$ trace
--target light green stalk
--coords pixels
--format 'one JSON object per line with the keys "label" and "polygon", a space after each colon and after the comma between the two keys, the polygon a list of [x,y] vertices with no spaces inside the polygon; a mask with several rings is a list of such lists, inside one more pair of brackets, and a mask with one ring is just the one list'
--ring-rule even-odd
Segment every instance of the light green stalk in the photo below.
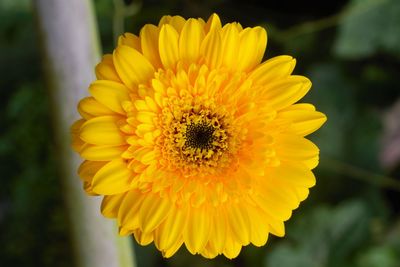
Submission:
{"label": "light green stalk", "polygon": [[79,117],[76,110],[77,102],[87,94],[87,87],[94,78],[94,66],[99,60],[99,39],[97,27],[95,21],[92,3],[88,0],[33,0],[36,13],[40,39],[43,49],[43,61],[45,73],[47,77],[53,117],[54,137],[56,142],[66,205],[71,224],[71,237],[75,249],[76,263],[77,267],[135,267],[133,251],[130,239],[117,236],[117,229],[113,222],[102,217],[99,211],[100,199],[95,197],[88,197],[83,191],[81,182],[76,173],[79,163],[81,159],[71,150],[69,128],[73,121]]}

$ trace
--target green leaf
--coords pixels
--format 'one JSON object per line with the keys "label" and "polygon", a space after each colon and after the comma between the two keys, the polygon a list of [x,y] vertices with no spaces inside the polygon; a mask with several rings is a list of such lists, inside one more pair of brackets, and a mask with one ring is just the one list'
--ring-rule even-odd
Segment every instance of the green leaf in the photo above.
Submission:
{"label": "green leaf", "polygon": [[372,216],[366,203],[358,200],[354,200],[349,202],[345,202],[335,208],[331,208],[323,206],[314,209],[293,221],[287,232],[288,235],[286,240],[282,242],[267,255],[266,262],[266,266],[271,267],[285,266],[300,267],[315,267],[319,266],[330,267],[336,267],[351,266],[348,257],[368,239],[369,231],[369,226]]}
{"label": "green leaf", "polygon": [[392,247],[386,245],[386,246],[372,248],[362,253],[358,259],[357,264],[358,267],[397,267],[400,259]]}
{"label": "green leaf", "polygon": [[354,92],[355,92],[354,85],[346,78],[339,65],[332,64],[318,64],[312,67],[307,75],[313,83],[313,87],[303,101],[312,103],[322,112],[326,114],[328,119],[326,123],[311,139],[317,143],[321,151],[321,155],[328,155],[332,157],[342,158],[346,150],[346,140],[348,137],[348,133],[354,120],[356,105]]}
{"label": "green leaf", "polygon": [[352,59],[362,58],[370,56],[380,51],[383,51],[395,55],[400,56],[400,1],[396,0],[352,0],[345,11],[339,30],[337,41],[334,45],[334,52],[340,57]]}

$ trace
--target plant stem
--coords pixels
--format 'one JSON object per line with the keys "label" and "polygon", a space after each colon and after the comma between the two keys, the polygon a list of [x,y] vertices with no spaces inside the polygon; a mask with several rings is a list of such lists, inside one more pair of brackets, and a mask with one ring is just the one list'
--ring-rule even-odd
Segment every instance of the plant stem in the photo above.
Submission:
{"label": "plant stem", "polygon": [[51,103],[53,120],[55,142],[59,153],[60,175],[62,182],[67,210],[71,224],[71,238],[75,253],[76,266],[83,267],[135,267],[131,239],[117,236],[117,230],[114,223],[102,217],[99,211],[100,199],[95,197],[90,197],[85,194],[82,188],[82,184],[76,172],[81,159],[71,150],[69,127],[78,117],[76,107],[79,100],[87,95],[87,87],[94,79],[94,66],[99,60],[99,38],[91,0],[33,0],[38,24],[38,31],[43,50],[43,66],[46,75]]}
{"label": "plant stem", "polygon": [[321,162],[321,166],[331,172],[346,175],[352,178],[367,182],[378,186],[388,188],[393,190],[400,191],[400,181],[394,178],[380,174],[374,173],[359,167],[352,165],[348,163],[337,160],[324,156]]}

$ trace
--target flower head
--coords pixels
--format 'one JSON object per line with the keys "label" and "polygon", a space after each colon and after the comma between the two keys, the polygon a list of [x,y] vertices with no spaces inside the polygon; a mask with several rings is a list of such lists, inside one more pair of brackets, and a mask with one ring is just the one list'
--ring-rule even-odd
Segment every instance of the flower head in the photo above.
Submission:
{"label": "flower head", "polygon": [[222,26],[218,16],[213,14],[206,23],[201,19],[184,19],[179,16],[164,16],[158,25],[145,25],[138,36],[128,33],[120,37],[117,47],[112,55],[105,55],[96,68],[97,79],[89,86],[90,96],[80,101],[78,109],[82,117],[72,127],[74,147],[85,160],[79,168],[79,174],[83,181],[85,190],[90,194],[104,195],[101,210],[105,217],[117,218],[121,235],[133,234],[142,246],[153,242],[165,257],[170,257],[184,244],[191,253],[198,253],[209,259],[222,254],[229,258],[236,257],[243,246],[251,243],[259,247],[266,243],[269,234],[284,236],[284,222],[290,218],[292,212],[308,195],[309,189],[316,183],[311,169],[317,166],[319,149],[304,137],[318,129],[327,119],[310,104],[295,104],[310,90],[311,82],[306,77],[291,75],[296,62],[291,56],[278,56],[261,63],[267,43],[266,31],[262,27],[244,28],[236,22]]}

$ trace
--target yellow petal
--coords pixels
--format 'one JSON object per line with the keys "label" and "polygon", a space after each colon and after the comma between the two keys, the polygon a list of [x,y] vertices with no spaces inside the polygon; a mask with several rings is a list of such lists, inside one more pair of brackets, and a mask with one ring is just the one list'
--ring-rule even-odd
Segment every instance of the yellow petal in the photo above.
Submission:
{"label": "yellow petal", "polygon": [[151,112],[141,111],[137,113],[136,118],[139,122],[147,124],[154,124],[154,119],[156,118],[157,114],[153,112]]}
{"label": "yellow petal", "polygon": [[89,195],[92,196],[98,196],[98,194],[94,193],[92,190],[92,186],[90,182],[84,181],[83,186],[84,191]]}
{"label": "yellow petal", "polygon": [[177,242],[170,248],[166,250],[162,251],[163,257],[168,258],[169,258],[175,254],[179,249],[182,245],[183,244],[183,240],[182,239]]}
{"label": "yellow petal", "polygon": [[223,48],[222,57],[222,62],[225,67],[235,68],[237,60],[238,55],[239,43],[240,43],[239,38],[239,32],[235,24],[231,23],[232,24],[226,24],[222,30],[222,50]]}
{"label": "yellow petal", "polygon": [[165,15],[163,16],[162,16],[159,22],[158,27],[160,27],[164,25],[164,24],[168,24],[172,18],[173,17],[169,15]]}
{"label": "yellow petal", "polygon": [[150,111],[156,112],[160,112],[158,111],[160,110],[158,105],[157,104],[153,99],[154,98],[152,98],[148,96],[146,96],[145,99],[147,105]]}
{"label": "yellow petal", "polygon": [[228,259],[232,259],[237,257],[241,251],[242,245],[234,239],[232,233],[227,234],[227,238],[226,243],[224,248],[223,253]]}
{"label": "yellow petal", "polygon": [[216,250],[214,250],[216,249],[209,244],[211,243],[208,243],[205,248],[201,253],[202,256],[208,259],[212,259],[216,257],[220,252]]}
{"label": "yellow petal", "polygon": [[80,138],[86,142],[90,144],[101,145],[107,145],[112,146],[121,145],[126,143],[124,137],[120,131],[117,124],[118,118],[111,116],[102,116],[100,117],[96,117],[89,120],[85,122],[82,126],[80,130]]}
{"label": "yellow petal", "polygon": [[249,79],[253,80],[255,84],[264,84],[276,79],[278,79],[289,76],[292,72],[296,64],[296,60],[290,56],[282,55],[283,56],[278,56],[270,59],[264,62],[251,72]]}
{"label": "yellow petal", "polygon": [[177,15],[176,16],[172,16],[170,20],[169,19],[169,24],[173,27],[174,27],[177,32],[180,33],[185,24],[186,20],[182,17]]}
{"label": "yellow petal", "polygon": [[115,113],[111,110],[105,106],[101,104],[96,100],[92,97],[86,97],[81,100],[78,105],[78,110],[81,116],[85,118],[85,119],[89,119],[93,117],[95,117],[107,115],[114,115]]}
{"label": "yellow petal", "polygon": [[111,110],[117,113],[124,114],[126,113],[122,106],[122,102],[130,100],[129,91],[123,84],[112,81],[102,80],[98,80],[89,85],[89,90],[92,96],[100,103],[107,107]]}
{"label": "yellow petal", "polygon": [[153,235],[150,231],[150,233],[146,233],[141,231],[138,229],[134,231],[134,236],[136,240],[140,245],[145,246],[153,242]]}
{"label": "yellow petal", "polygon": [[101,211],[102,215],[108,218],[115,218],[118,216],[118,212],[120,208],[122,202],[125,196],[125,192],[121,194],[112,195],[104,196],[104,197],[101,204]]}
{"label": "yellow petal", "polygon": [[194,254],[199,253],[204,249],[209,239],[210,235],[211,223],[211,219],[209,214],[204,206],[199,208],[191,208],[190,211],[189,220],[187,225],[183,232],[184,241],[186,246],[190,253]]}
{"label": "yellow petal", "polygon": [[163,198],[156,194],[148,194],[142,204],[139,214],[139,219],[140,229],[144,232],[148,233],[151,232],[162,223],[170,211],[171,203],[167,199]]}
{"label": "yellow petal", "polygon": [[124,33],[123,35],[119,36],[118,41],[118,46],[119,46],[123,45],[128,46],[140,52],[141,50],[141,42],[139,37],[131,33]]}
{"label": "yellow petal", "polygon": [[119,235],[123,237],[126,236],[128,236],[134,234],[134,230],[130,230],[123,226],[119,226]]}
{"label": "yellow petal", "polygon": [[113,54],[114,63],[117,71],[121,79],[125,84],[129,88],[133,90],[140,84],[149,82],[154,75],[154,69],[151,63],[140,53],[134,49],[128,46],[122,45],[116,48]]}
{"label": "yellow petal", "polygon": [[134,230],[139,228],[139,211],[145,196],[146,195],[137,190],[129,190],[124,198],[118,211],[118,224],[123,227],[127,230]]}
{"label": "yellow petal", "polygon": [[249,213],[250,220],[251,226],[250,242],[256,246],[260,247],[265,245],[268,239],[269,230],[268,226],[268,222],[263,219],[263,218],[264,217],[259,215],[264,212],[262,210],[252,206],[249,206],[251,207],[247,209]]}
{"label": "yellow petal", "polygon": [[258,188],[262,195],[269,195],[272,197],[279,199],[279,201],[288,205],[292,209],[297,208],[300,202],[296,193],[296,189],[299,187],[294,187],[288,186],[285,182],[278,179],[270,179],[270,177],[262,177],[259,181]]}
{"label": "yellow petal", "polygon": [[135,132],[135,128],[129,124],[128,123],[126,124],[122,124],[122,126],[120,126],[120,130],[124,133],[128,135],[133,135]]}
{"label": "yellow petal", "polygon": [[206,36],[203,41],[201,47],[201,53],[204,57],[206,63],[211,69],[219,67],[221,63],[222,59],[222,43],[221,38],[220,31],[215,30],[211,30]]}
{"label": "yellow petal", "polygon": [[162,66],[160,57],[159,52],[158,44],[159,36],[159,28],[156,26],[151,24],[147,24],[141,29],[140,33],[140,37],[142,50],[143,54],[153,65],[156,69],[160,68]]}
{"label": "yellow petal", "polygon": [[282,190],[279,190],[275,187],[271,186],[264,192],[270,197],[268,198],[273,198],[280,203],[285,207],[289,207],[291,210],[295,209],[299,206],[299,202],[295,195],[294,188],[292,188],[288,187]]}
{"label": "yellow petal", "polygon": [[71,133],[78,133],[80,128],[82,125],[86,120],[84,119],[80,119],[76,121],[71,125],[70,131],[71,129]]}
{"label": "yellow petal", "polygon": [[96,77],[100,80],[109,80],[118,82],[122,82],[121,81],[115,69],[114,63],[113,62],[113,58],[111,54],[107,54],[103,56],[102,61],[98,64],[97,64],[95,69]]}
{"label": "yellow petal", "polygon": [[316,110],[314,105],[307,103],[299,103],[297,104],[296,104],[289,106],[282,110],[282,112],[291,111],[299,111],[297,110],[304,111],[302,110],[310,111],[314,111]]}
{"label": "yellow petal", "polygon": [[138,161],[142,162],[142,158],[148,154],[149,153],[153,151],[153,148],[143,147],[139,146],[136,150],[132,151],[133,157]]}
{"label": "yellow petal", "polygon": [[78,174],[82,180],[86,181],[91,182],[94,176],[107,162],[97,161],[83,161],[79,167],[78,170]]}
{"label": "yellow petal", "polygon": [[267,40],[267,35],[265,29],[261,27],[257,27],[253,28],[247,28],[240,33],[240,43],[238,53],[238,59],[236,67],[240,71],[248,71],[252,69],[261,62],[266,48]]}
{"label": "yellow petal", "polygon": [[133,177],[131,170],[129,170],[126,164],[122,159],[116,159],[109,162],[105,165],[97,172],[93,178],[92,184],[93,190],[96,193],[106,195],[110,195],[122,193],[128,191],[130,188],[130,184]]}
{"label": "yellow petal", "polygon": [[275,138],[275,143],[274,147],[276,152],[277,157],[282,160],[287,160],[297,162],[303,162],[307,167],[311,169],[315,168],[318,164],[319,154],[319,149],[315,144],[308,140],[302,137],[293,135],[281,134]]}
{"label": "yellow petal", "polygon": [[143,136],[147,133],[152,132],[155,128],[156,127],[152,124],[139,124],[136,129],[136,133],[137,135],[142,137]]}
{"label": "yellow petal", "polygon": [[179,35],[175,28],[168,24],[162,26],[159,37],[159,50],[161,61],[165,68],[170,69],[175,69],[177,63],[179,59],[179,50],[178,43]]}
{"label": "yellow petal", "polygon": [[85,143],[80,139],[79,135],[79,131],[81,127],[85,122],[87,120],[81,119],[76,121],[72,124],[72,125],[70,129],[71,133],[72,141],[72,147],[74,150],[75,151],[79,153],[84,145]]}
{"label": "yellow petal", "polygon": [[210,246],[212,246],[215,250],[219,252],[219,253],[223,251],[225,244],[227,233],[228,226],[227,221],[226,213],[224,208],[222,207],[218,207],[213,214],[212,219],[210,239]]}
{"label": "yellow petal", "polygon": [[144,100],[138,99],[140,100],[136,100],[133,102],[138,112],[139,111],[148,111],[150,110],[146,103],[146,101]]}
{"label": "yellow petal", "polygon": [[158,238],[155,238],[156,246],[161,250],[166,250],[172,248],[174,244],[178,243],[182,238],[182,229],[184,229],[186,225],[187,217],[187,209],[179,207],[172,208],[170,213],[160,227],[160,231],[158,233]]}
{"label": "yellow petal", "polygon": [[126,146],[102,146],[92,145],[86,144],[82,149],[80,153],[81,157],[82,157],[87,160],[100,161],[108,161],[114,159],[119,158],[124,151],[126,150]]}
{"label": "yellow petal", "polygon": [[245,207],[239,203],[237,204],[233,204],[227,207],[226,212],[227,210],[227,215],[229,224],[230,226],[231,232],[235,237],[236,240],[243,245],[247,245],[250,241],[250,220],[248,216],[248,214]]}
{"label": "yellow petal", "polygon": [[265,104],[269,106],[273,110],[279,110],[289,106],[301,99],[308,92],[311,87],[311,81],[305,77],[301,76],[290,76],[289,78],[282,80],[273,81],[265,86],[263,91],[262,96],[266,98]]}
{"label": "yellow petal", "polygon": [[295,188],[296,194],[299,200],[299,201],[303,201],[304,200],[308,197],[309,193],[309,190],[307,188],[303,188],[297,187],[299,188]]}
{"label": "yellow petal", "polygon": [[217,14],[213,13],[209,18],[205,26],[205,31],[206,33],[211,31],[215,30],[219,31],[221,28],[221,22],[219,16]]}
{"label": "yellow petal", "polygon": [[278,113],[277,118],[281,119],[286,119],[292,122],[290,126],[287,130],[288,133],[292,133],[298,135],[305,136],[317,130],[325,123],[327,119],[325,114],[312,110],[301,109],[297,109],[289,110],[285,109]]}
{"label": "yellow petal", "polygon": [[281,221],[276,221],[270,220],[269,227],[270,225],[270,232],[274,235],[279,237],[283,237],[285,234],[285,230],[284,223]]}
{"label": "yellow petal", "polygon": [[252,196],[253,199],[261,209],[271,217],[276,219],[279,220],[285,221],[289,219],[291,217],[292,213],[290,206],[284,203],[280,203],[278,199],[271,195],[266,194],[260,195],[262,194],[258,194]]}
{"label": "yellow petal", "polygon": [[141,162],[146,165],[150,165],[156,158],[156,153],[153,149],[152,151],[150,151],[143,155],[140,159]]}
{"label": "yellow petal", "polygon": [[186,65],[187,64],[195,63],[198,61],[200,54],[200,47],[205,35],[204,30],[201,24],[198,20],[191,18],[185,24],[180,35],[179,42],[179,53],[180,57]]}
{"label": "yellow petal", "polygon": [[265,170],[266,175],[272,179],[276,179],[291,185],[298,187],[303,187],[309,188],[315,185],[315,177],[313,173],[305,166],[300,164],[296,164],[293,162],[289,163],[282,163],[277,167],[270,167]]}

